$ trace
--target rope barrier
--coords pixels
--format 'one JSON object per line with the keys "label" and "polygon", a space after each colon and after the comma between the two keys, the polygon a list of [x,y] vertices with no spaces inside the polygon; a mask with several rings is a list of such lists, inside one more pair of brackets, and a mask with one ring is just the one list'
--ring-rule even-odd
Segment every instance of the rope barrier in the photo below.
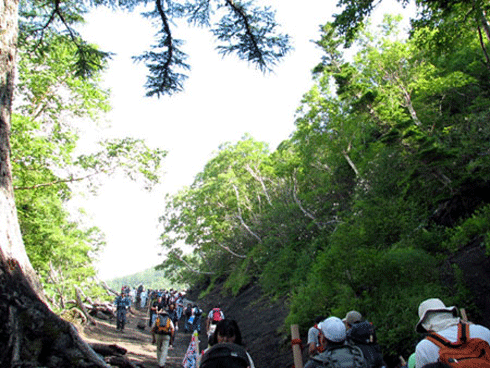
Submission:
{"label": "rope barrier", "polygon": [[302,340],[300,339],[292,339],[291,342],[292,346],[296,345],[300,345],[301,350],[302,348]]}

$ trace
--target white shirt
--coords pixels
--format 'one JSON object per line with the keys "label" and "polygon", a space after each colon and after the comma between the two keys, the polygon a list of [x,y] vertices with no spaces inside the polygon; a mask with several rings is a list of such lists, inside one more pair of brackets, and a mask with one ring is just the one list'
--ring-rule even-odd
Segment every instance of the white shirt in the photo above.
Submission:
{"label": "white shirt", "polygon": [[[425,364],[434,363],[438,361],[440,348],[429,340],[425,339],[416,344],[416,368],[422,368]],[[490,344],[490,330],[484,326],[473,324],[469,324],[470,334],[470,338],[479,338],[485,340]],[[458,337],[458,325],[453,325],[437,333],[451,342],[456,342]]]}

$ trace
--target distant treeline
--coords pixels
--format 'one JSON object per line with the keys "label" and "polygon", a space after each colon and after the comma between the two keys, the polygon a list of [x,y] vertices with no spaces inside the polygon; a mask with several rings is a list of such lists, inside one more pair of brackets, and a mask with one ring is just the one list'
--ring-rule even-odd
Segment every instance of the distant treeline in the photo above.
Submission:
{"label": "distant treeline", "polygon": [[106,282],[108,286],[112,289],[116,291],[120,291],[122,286],[138,287],[141,283],[146,289],[168,289],[172,288],[181,290],[186,288],[186,286],[181,284],[177,284],[170,281],[164,275],[164,271],[158,270],[153,269],[155,268],[151,268],[146,270],[130,275],[113,279]]}

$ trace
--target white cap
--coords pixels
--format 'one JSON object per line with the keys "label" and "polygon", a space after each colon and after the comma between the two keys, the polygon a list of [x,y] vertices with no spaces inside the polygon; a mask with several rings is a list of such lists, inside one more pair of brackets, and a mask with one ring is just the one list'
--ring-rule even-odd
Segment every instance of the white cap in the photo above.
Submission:
{"label": "white cap", "polygon": [[319,326],[323,334],[327,340],[334,342],[343,342],[346,338],[346,330],[345,325],[340,318],[336,317],[330,317],[321,322]]}

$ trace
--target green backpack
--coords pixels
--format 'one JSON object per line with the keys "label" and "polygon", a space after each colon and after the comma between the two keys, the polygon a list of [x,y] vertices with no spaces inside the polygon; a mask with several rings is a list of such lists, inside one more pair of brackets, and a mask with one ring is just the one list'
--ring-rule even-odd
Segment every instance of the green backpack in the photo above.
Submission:
{"label": "green backpack", "polygon": [[333,346],[327,347],[326,351],[315,356],[311,359],[316,363],[316,366],[332,368],[368,368],[367,362],[360,348],[359,347],[346,344],[345,345]]}

